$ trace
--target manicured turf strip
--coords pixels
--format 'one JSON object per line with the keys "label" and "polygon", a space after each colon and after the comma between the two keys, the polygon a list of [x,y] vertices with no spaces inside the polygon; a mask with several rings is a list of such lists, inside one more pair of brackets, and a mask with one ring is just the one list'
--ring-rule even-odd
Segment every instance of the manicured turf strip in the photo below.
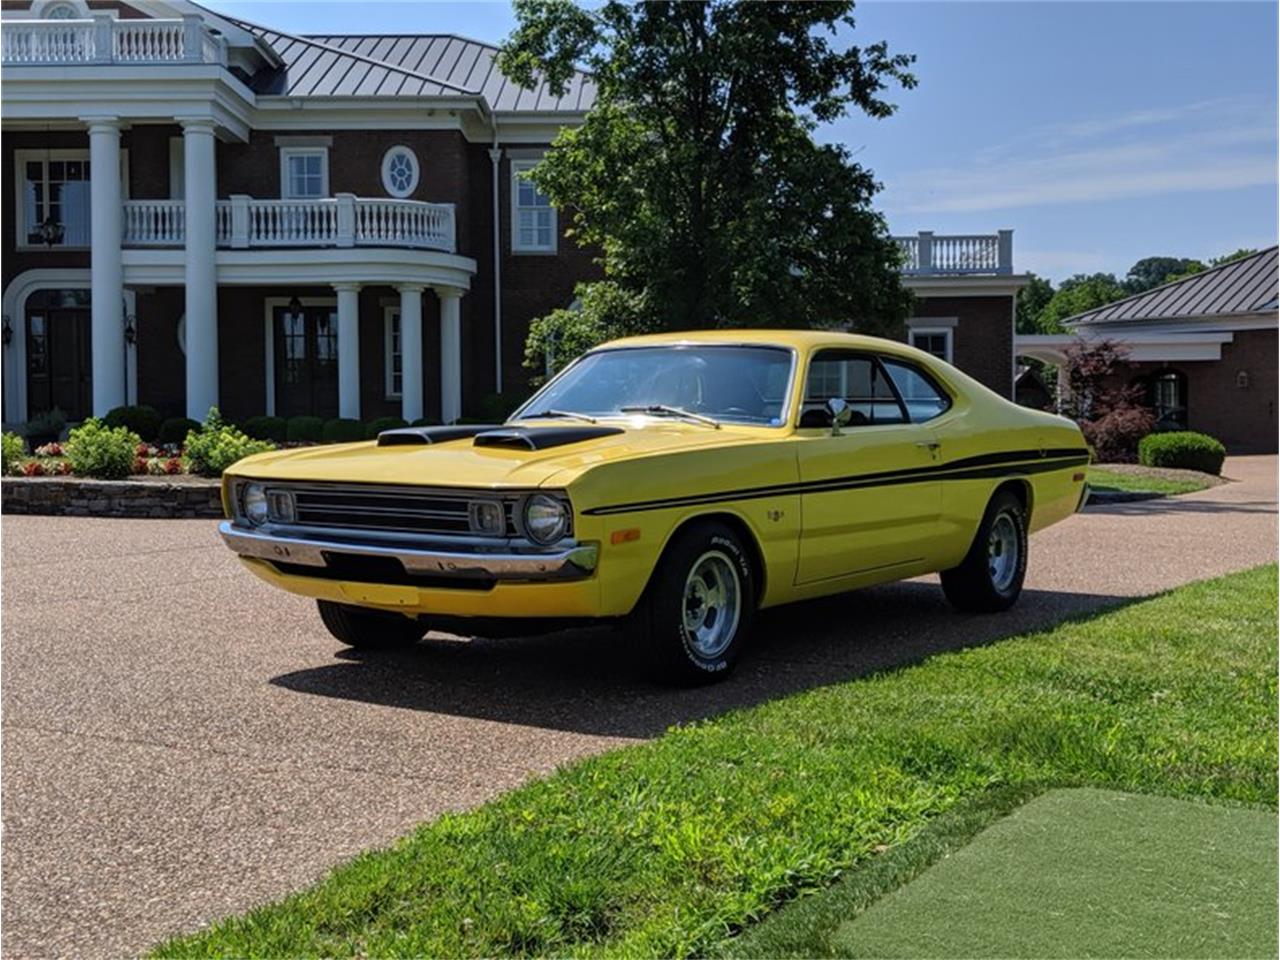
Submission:
{"label": "manicured turf strip", "polygon": [[1212,479],[1206,475],[1204,479],[1162,476],[1155,472],[1149,473],[1109,470],[1104,467],[1091,467],[1088,472],[1088,481],[1092,489],[1102,492],[1150,493],[1164,495],[1174,495],[1198,491],[1206,488],[1212,485]]}
{"label": "manicured turf strip", "polygon": [[837,929],[831,943],[837,955],[855,957],[1181,957],[1276,957],[1277,819],[1274,811],[1206,804],[1202,802],[1086,789],[1050,791],[980,834],[975,841]]}
{"label": "manicured turf strip", "polygon": [[[1183,589],[1100,616],[972,651],[935,657],[922,665],[813,691],[670,731],[657,741],[583,761],[469,813],[441,817],[390,849],[361,856],[309,890],[160,948],[165,956],[434,956],[544,954],[685,955],[703,951],[786,900],[894,851],[936,823],[963,821],[970,806],[1053,782],[1274,804],[1276,792],[1276,570],[1274,566]],[[903,879],[888,870],[882,892]]]}

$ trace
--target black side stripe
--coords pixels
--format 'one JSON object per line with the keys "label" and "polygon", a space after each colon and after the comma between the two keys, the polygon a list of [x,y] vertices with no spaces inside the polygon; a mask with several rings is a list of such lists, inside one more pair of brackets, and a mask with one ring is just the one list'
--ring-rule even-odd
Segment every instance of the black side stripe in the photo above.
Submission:
{"label": "black side stripe", "polygon": [[740,489],[736,490],[602,506],[583,510],[584,515],[608,515],[732,501],[759,499],[787,495],[832,492],[864,488],[952,480],[971,480],[1035,474],[1085,465],[1090,461],[1087,452],[1078,447],[1042,451],[1020,451],[976,456],[946,464],[917,468]]}

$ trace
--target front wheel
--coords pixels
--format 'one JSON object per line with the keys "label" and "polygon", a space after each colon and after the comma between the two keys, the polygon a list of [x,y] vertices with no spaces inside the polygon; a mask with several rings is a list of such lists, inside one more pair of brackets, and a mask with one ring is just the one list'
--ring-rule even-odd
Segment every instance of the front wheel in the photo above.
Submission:
{"label": "front wheel", "polygon": [[625,626],[633,647],[662,680],[683,684],[701,684],[725,678],[734,665],[750,630],[756,603],[756,582],[745,544],[733,529],[719,522],[701,522],[681,532],[666,549],[644,594]]}
{"label": "front wheel", "polygon": [[1020,595],[1025,577],[1028,547],[1026,513],[1021,501],[1012,493],[1006,490],[998,493],[990,502],[971,548],[959,566],[941,573],[941,583],[946,596],[953,606],[967,612],[998,612],[1010,608]]}
{"label": "front wheel", "polygon": [[402,615],[335,603],[318,599],[317,604],[322,621],[331,634],[342,643],[354,648],[372,650],[384,650],[408,647],[422,639],[426,632],[425,626],[420,622]]}

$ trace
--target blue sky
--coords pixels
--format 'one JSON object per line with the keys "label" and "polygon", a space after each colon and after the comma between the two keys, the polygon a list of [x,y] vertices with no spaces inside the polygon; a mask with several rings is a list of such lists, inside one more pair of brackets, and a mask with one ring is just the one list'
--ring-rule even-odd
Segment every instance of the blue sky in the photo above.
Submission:
{"label": "blue sky", "polygon": [[[1245,246],[1269,246],[1277,241],[1277,4],[1264,2],[880,2],[859,3],[850,42],[889,41],[892,49],[917,54],[918,88],[893,95],[900,108],[891,119],[848,118],[823,131],[822,137],[844,142],[886,187],[876,200],[896,234],[930,228],[938,233],[990,232],[1004,227],[1015,229],[1015,266],[1059,280],[1076,272],[1110,271],[1122,275],[1135,260],[1150,255],[1209,257]],[[498,43],[515,24],[507,3],[339,2],[236,2],[212,0],[210,7],[292,32],[452,32]]]}

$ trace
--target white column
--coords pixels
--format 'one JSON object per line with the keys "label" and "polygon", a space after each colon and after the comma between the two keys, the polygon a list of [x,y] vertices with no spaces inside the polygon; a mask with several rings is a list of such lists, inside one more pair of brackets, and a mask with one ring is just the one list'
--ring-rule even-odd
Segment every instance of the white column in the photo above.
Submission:
{"label": "white column", "polygon": [[214,125],[210,118],[179,119],[184,129],[185,220],[186,224],[185,254],[186,316],[186,411],[189,418],[203,421],[210,407],[218,404],[218,368],[217,283],[215,255],[215,229],[216,171]]}
{"label": "white column", "polygon": [[123,273],[121,249],[122,231],[122,212],[119,120],[114,118],[88,118],[91,174],[91,291],[92,406],[94,415],[99,416],[126,402],[125,343],[123,335]]}
{"label": "white column", "polygon": [[455,288],[437,287],[436,291],[440,301],[440,335],[441,421],[446,424],[454,423],[461,415],[461,356],[460,303],[462,291]]}
{"label": "white column", "polygon": [[332,285],[337,294],[338,390],[339,417],[359,420],[360,416],[359,322],[359,296],[360,285],[356,283],[339,283]]}
{"label": "white column", "polygon": [[400,323],[402,366],[402,418],[410,423],[423,417],[424,399],[422,339],[422,294],[425,286],[411,284],[399,286],[400,300]]}

